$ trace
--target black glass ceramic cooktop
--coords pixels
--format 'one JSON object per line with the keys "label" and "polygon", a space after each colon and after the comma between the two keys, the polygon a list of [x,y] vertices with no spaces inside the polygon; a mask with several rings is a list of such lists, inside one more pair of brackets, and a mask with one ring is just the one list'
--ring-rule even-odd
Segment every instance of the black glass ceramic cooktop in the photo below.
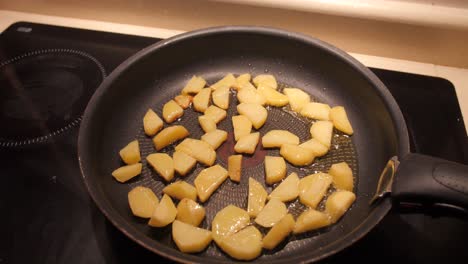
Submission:
{"label": "black glass ceramic cooktop", "polygon": [[[89,99],[102,80],[121,62],[142,48],[158,41],[158,39],[20,22],[11,26],[0,35],[0,176],[0,210],[3,214],[0,218],[0,263],[122,263],[147,262],[155,263],[168,261],[134,243],[112,226],[94,205],[86,191],[82,182],[77,159],[77,139],[80,117]],[[394,208],[369,234],[349,248],[323,262],[361,261],[429,263],[465,263],[468,253],[466,245],[468,234],[468,222],[459,218],[426,214],[401,213],[399,208]],[[438,78],[371,68],[388,87],[401,107],[410,132],[412,151],[439,157],[468,164],[468,144],[466,132],[453,85],[449,81]]]}

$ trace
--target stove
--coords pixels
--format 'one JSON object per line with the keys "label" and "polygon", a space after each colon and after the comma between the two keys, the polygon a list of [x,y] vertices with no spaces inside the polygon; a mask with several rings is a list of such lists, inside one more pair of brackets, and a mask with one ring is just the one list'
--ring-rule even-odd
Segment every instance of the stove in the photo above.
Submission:
{"label": "stove", "polygon": [[[136,261],[167,262],[169,261],[139,246],[116,229],[99,211],[89,197],[82,181],[77,159],[77,139],[80,120],[87,103],[95,90],[106,76],[124,60],[142,48],[154,43],[160,39],[21,22],[12,25],[0,35],[0,167],[2,174],[0,209],[4,213],[1,218],[0,263],[132,263]],[[454,216],[431,215],[409,212],[403,208],[395,206],[389,214],[365,237],[347,249],[325,260],[329,263],[360,260],[386,262],[441,262],[462,263],[468,256],[466,241],[468,234],[468,221]],[[447,80],[439,78],[370,68],[388,87],[403,111],[410,133],[412,151],[468,164],[468,142],[465,128],[453,85]]]}

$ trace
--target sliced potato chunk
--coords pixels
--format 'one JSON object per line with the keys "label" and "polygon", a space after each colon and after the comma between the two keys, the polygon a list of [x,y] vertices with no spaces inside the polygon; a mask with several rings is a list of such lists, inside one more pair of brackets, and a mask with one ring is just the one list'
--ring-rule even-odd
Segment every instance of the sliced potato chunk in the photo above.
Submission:
{"label": "sliced potato chunk", "polygon": [[190,138],[186,138],[179,144],[175,148],[176,151],[181,151],[196,159],[198,161],[208,166],[213,165],[216,159],[216,153],[211,146],[211,145],[203,141]]}
{"label": "sliced potato chunk", "polygon": [[252,126],[252,122],[246,116],[242,115],[232,116],[232,121],[235,141],[238,141],[242,136],[249,135],[251,132]]}
{"label": "sliced potato chunk", "polygon": [[328,152],[329,148],[318,141],[317,139],[313,138],[299,145],[300,147],[312,150],[313,154],[315,157],[319,157],[323,156]]}
{"label": "sliced potato chunk", "polygon": [[168,195],[164,194],[161,200],[154,210],[150,220],[149,219],[148,225],[155,227],[162,227],[166,226],[174,221],[176,217],[177,211],[176,207],[171,199]]}
{"label": "sliced potato chunk", "polygon": [[229,87],[222,87],[218,88],[212,92],[212,99],[214,104],[219,107],[223,109],[228,109],[229,105],[230,97],[230,91]]}
{"label": "sliced potato chunk", "polygon": [[294,217],[290,214],[288,214],[282,218],[278,223],[274,225],[263,239],[263,248],[265,248],[271,250],[275,248],[282,241],[293,231],[295,224]]}
{"label": "sliced potato chunk", "polygon": [[129,205],[131,210],[134,215],[143,218],[150,218],[154,210],[158,204],[159,200],[152,190],[146,187],[141,186],[137,186],[131,190],[128,194],[128,199]]}
{"label": "sliced potato chunk", "polygon": [[322,212],[321,212],[310,208],[304,212],[297,218],[293,231],[294,234],[302,233],[305,232],[310,231],[324,227],[330,225],[331,223],[329,218],[328,215]]}
{"label": "sliced potato chunk", "polygon": [[240,114],[245,116],[251,121],[253,126],[257,129],[261,128],[266,121],[267,119],[268,114],[266,109],[262,106],[257,104],[247,103],[242,103],[238,105],[237,106],[237,110]]}
{"label": "sliced potato chunk", "polygon": [[285,88],[284,87],[283,92],[289,99],[289,103],[291,107],[292,110],[299,113],[302,109],[304,105],[310,102],[310,95],[300,89],[296,88]]}
{"label": "sliced potato chunk", "polygon": [[254,79],[253,77],[253,82],[257,88],[260,86],[266,86],[271,87],[271,88],[276,90],[277,88],[277,83],[276,79],[273,75],[265,74],[259,74],[261,75],[257,75]]}
{"label": "sliced potato chunk", "polygon": [[176,219],[185,223],[195,226],[199,226],[205,217],[206,211],[205,213],[205,208],[193,200],[192,199],[184,198],[179,203],[177,207],[177,215]]}
{"label": "sliced potato chunk", "polygon": [[311,102],[305,105],[304,105],[300,113],[303,116],[314,119],[321,120],[329,120],[330,106],[327,104],[319,103],[315,102]]}
{"label": "sliced potato chunk", "polygon": [[286,165],[285,161],[283,157],[267,156],[265,156],[264,165],[265,163],[265,182],[268,184],[272,184],[281,181],[286,175]]}
{"label": "sliced potato chunk", "polygon": [[333,123],[329,121],[315,121],[317,122],[313,123],[310,129],[311,136],[330,149],[332,137],[333,131]]}
{"label": "sliced potato chunk", "polygon": [[341,131],[349,135],[353,135],[353,129],[350,122],[348,118],[344,107],[340,106],[336,106],[331,109],[329,115],[330,119],[337,130]]}
{"label": "sliced potato chunk", "polygon": [[240,208],[233,205],[228,205],[228,206],[217,212],[211,223],[213,239],[219,245],[223,238],[231,235],[239,231],[245,227],[250,223],[250,218],[247,212]]}
{"label": "sliced potato chunk", "polygon": [[215,122],[216,124],[218,123],[225,118],[226,118],[227,114],[226,111],[216,106],[212,105],[205,110],[205,111],[204,115],[207,116],[211,117]]}
{"label": "sliced potato chunk", "polygon": [[188,108],[190,105],[193,99],[193,97],[189,95],[183,94],[179,95],[177,95],[174,99],[174,100],[178,105],[184,109]]}
{"label": "sliced potato chunk", "polygon": [[279,107],[287,105],[289,102],[289,98],[285,95],[277,91],[271,87],[269,86],[264,85],[260,85],[259,87],[258,85],[258,91],[264,96],[266,100],[266,104],[269,105]]}
{"label": "sliced potato chunk", "polygon": [[176,151],[173,153],[173,157],[174,167],[175,171],[182,176],[185,176],[196,164],[196,159],[181,151]]}
{"label": "sliced potato chunk", "polygon": [[332,176],[333,184],[337,189],[340,189],[349,191],[353,191],[354,187],[353,176],[352,170],[351,169],[346,162],[340,162],[342,163],[337,163],[332,165],[330,168],[328,173]]}
{"label": "sliced potato chunk", "polygon": [[164,129],[153,138],[153,142],[155,146],[156,150],[160,150],[169,145],[175,142],[188,136],[189,134],[188,130],[183,126],[179,125],[175,125],[175,126],[168,127]]}
{"label": "sliced potato chunk", "polygon": [[181,200],[185,198],[187,198],[195,201],[197,197],[197,192],[194,186],[184,181],[177,181],[168,185],[163,189],[163,193],[164,193],[176,199]]}
{"label": "sliced potato chunk", "polygon": [[228,157],[228,174],[231,180],[236,182],[240,182],[241,177],[242,165],[242,155],[232,155]]}
{"label": "sliced potato chunk", "polygon": [[252,154],[254,153],[259,140],[260,134],[259,132],[255,132],[245,136],[241,137],[236,144],[235,143],[234,150],[238,153],[243,153]]}
{"label": "sliced potato chunk", "polygon": [[123,183],[127,181],[140,174],[142,169],[142,164],[141,163],[137,163],[135,164],[134,164],[123,166],[117,169],[112,172],[112,176],[118,181]]}
{"label": "sliced potato chunk", "polygon": [[152,109],[148,109],[148,110],[143,119],[143,123],[145,134],[149,136],[153,136],[162,129],[163,125],[163,121]]}
{"label": "sliced potato chunk", "polygon": [[309,149],[300,147],[301,146],[288,144],[283,144],[280,149],[280,155],[283,157],[289,162],[294,165],[299,166],[303,166],[311,164],[314,160],[314,156],[313,152]]}
{"label": "sliced potato chunk", "polygon": [[216,90],[219,88],[228,88],[228,89],[236,84],[236,79],[233,74],[230,73],[217,82],[215,84],[211,85],[211,89]]}
{"label": "sliced potato chunk", "polygon": [[250,82],[251,76],[249,73],[239,75],[236,79],[236,84],[232,86],[234,89],[238,90],[242,88],[245,85]]}
{"label": "sliced potato chunk", "polygon": [[286,205],[284,203],[277,199],[272,199],[268,201],[268,202],[259,213],[255,219],[255,222],[260,225],[264,227],[271,227],[280,221],[288,212]]}
{"label": "sliced potato chunk", "polygon": [[166,103],[163,107],[163,116],[164,120],[168,123],[171,123],[175,121],[182,116],[184,112],[183,108],[178,105],[174,100],[170,100],[170,101]]}
{"label": "sliced potato chunk", "polygon": [[247,84],[246,84],[239,90],[237,94],[237,98],[240,103],[250,103],[262,105],[266,104],[266,100],[265,96],[252,86]]}
{"label": "sliced potato chunk", "polygon": [[297,198],[299,194],[299,178],[297,174],[293,172],[272,191],[268,197],[270,199],[277,199],[283,202],[291,201]]}
{"label": "sliced potato chunk", "polygon": [[261,254],[262,248],[262,235],[256,227],[252,226],[249,226],[230,236],[223,238],[218,244],[222,250],[232,257],[239,260],[251,260],[257,257]]}
{"label": "sliced potato chunk", "polygon": [[141,160],[140,153],[139,144],[137,140],[134,140],[121,149],[119,153],[123,161],[127,164],[133,164],[137,163]]}
{"label": "sliced potato chunk", "polygon": [[147,160],[150,165],[155,169],[158,174],[168,182],[172,180],[174,176],[174,164],[173,160],[168,154],[164,153],[154,153],[147,156]]}
{"label": "sliced potato chunk", "polygon": [[199,198],[201,202],[205,202],[214,192],[228,177],[228,171],[221,166],[217,164],[211,167],[205,169],[201,171],[195,179],[194,182],[197,192]]}
{"label": "sliced potato chunk", "polygon": [[218,129],[217,128],[215,121],[210,117],[203,115],[201,116],[199,116],[198,119],[200,125],[203,131],[208,132]]}
{"label": "sliced potato chunk", "polygon": [[327,200],[325,204],[325,211],[330,217],[331,222],[334,223],[338,221],[350,207],[356,198],[355,194],[353,192],[342,190],[338,190],[330,195]]}
{"label": "sliced potato chunk", "polygon": [[175,243],[180,251],[186,253],[194,253],[199,252],[205,249],[210,243],[212,239],[211,231],[200,228],[175,220],[172,225],[172,237]]}
{"label": "sliced potato chunk", "polygon": [[267,197],[267,193],[263,186],[257,181],[251,177],[249,179],[249,186],[248,203],[248,207],[247,211],[251,218],[252,217],[256,217],[263,208],[265,204]]}
{"label": "sliced potato chunk", "polygon": [[211,90],[210,88],[203,88],[197,95],[193,97],[193,106],[194,110],[200,112],[204,113],[205,111],[208,107],[210,102]]}
{"label": "sliced potato chunk", "polygon": [[300,180],[299,185],[299,192],[300,202],[314,209],[315,209],[325,195],[332,182],[332,178],[331,175],[324,173],[317,173],[305,177]]}
{"label": "sliced potato chunk", "polygon": [[264,148],[269,148],[280,147],[284,144],[287,144],[298,145],[300,141],[299,142],[299,137],[292,133],[286,130],[271,130],[265,134],[262,138],[262,144]]}
{"label": "sliced potato chunk", "polygon": [[206,142],[211,145],[211,147],[215,150],[224,143],[227,139],[227,132],[222,130],[216,129],[211,131],[210,131],[201,136],[201,140]]}
{"label": "sliced potato chunk", "polygon": [[181,94],[196,94],[200,92],[205,86],[206,85],[206,81],[201,77],[195,76],[193,76],[188,82],[182,90]]}

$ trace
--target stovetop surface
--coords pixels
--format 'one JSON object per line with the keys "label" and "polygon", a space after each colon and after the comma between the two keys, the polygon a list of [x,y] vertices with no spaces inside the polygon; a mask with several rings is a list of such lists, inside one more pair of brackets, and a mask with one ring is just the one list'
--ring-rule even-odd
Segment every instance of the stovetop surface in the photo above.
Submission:
{"label": "stovetop surface", "polygon": [[[130,263],[138,261],[164,262],[168,261],[136,244],[120,232],[104,217],[91,200],[82,182],[77,159],[77,139],[80,116],[87,102],[100,81],[124,60],[142,48],[158,41],[158,39],[51,26],[23,22],[12,25],[0,35],[0,104],[0,122],[4,131],[0,133],[0,164],[2,179],[0,186],[0,210],[4,213],[0,219],[0,263]],[[451,216],[441,216],[407,213],[395,207],[368,235],[347,249],[323,261],[326,262],[367,261],[392,262],[439,262],[464,263],[468,254],[465,241],[468,236],[468,221]],[[387,86],[399,104],[409,128],[412,151],[468,164],[468,144],[466,132],[453,86],[449,81],[438,78],[378,69],[371,69]],[[68,82],[78,82],[65,88],[54,85],[42,70],[46,69],[50,66],[50,72],[66,72]],[[34,69],[40,73],[34,74],[22,62],[25,58],[33,61]],[[16,111],[17,107],[22,105],[42,110],[32,114],[28,110]],[[57,60],[49,58],[55,51],[61,54]],[[44,128],[36,124],[52,119]],[[84,80],[83,76],[93,76],[93,82]],[[20,78],[31,78],[28,82]],[[43,90],[51,86],[54,90]]]}

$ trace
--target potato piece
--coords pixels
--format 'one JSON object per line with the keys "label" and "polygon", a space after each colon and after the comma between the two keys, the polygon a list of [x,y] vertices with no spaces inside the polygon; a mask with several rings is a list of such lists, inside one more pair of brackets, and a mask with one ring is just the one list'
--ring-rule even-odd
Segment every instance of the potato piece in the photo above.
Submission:
{"label": "potato piece", "polygon": [[185,223],[195,226],[199,226],[205,217],[206,211],[205,213],[205,208],[193,200],[192,199],[184,198],[179,203],[177,207],[177,214],[176,219]]}
{"label": "potato piece", "polygon": [[233,74],[230,73],[217,82],[215,84],[211,85],[211,89],[216,90],[219,88],[229,88],[236,84],[236,79]]}
{"label": "potato piece", "polygon": [[314,209],[315,209],[327,192],[331,184],[332,180],[331,175],[324,173],[317,173],[305,177],[300,180],[299,185],[299,192],[300,202]]}
{"label": "potato piece", "polygon": [[197,192],[194,186],[184,181],[177,181],[175,182],[170,184],[163,188],[163,193],[164,193],[176,199],[181,200],[185,198],[187,198],[195,201],[197,197]]}
{"label": "potato piece", "polygon": [[268,184],[272,184],[281,181],[286,175],[286,164],[284,158],[280,157],[270,156],[265,156],[265,162],[264,160],[265,168],[265,182]]}
{"label": "potato piece", "polygon": [[243,153],[252,154],[254,153],[259,140],[260,134],[259,132],[255,132],[245,136],[241,137],[236,144],[235,143],[234,150],[238,153]]}
{"label": "potato piece", "polygon": [[299,147],[308,149],[312,150],[313,154],[315,157],[319,157],[323,156],[328,152],[329,148],[324,145],[314,138],[311,139],[299,145]]}
{"label": "potato piece", "polygon": [[289,102],[290,106],[293,111],[298,113],[302,110],[303,106],[310,102],[310,95],[306,93],[300,89],[296,88],[283,88],[283,93],[289,98]]}
{"label": "potato piece", "polygon": [[137,140],[134,140],[121,149],[119,153],[123,161],[127,164],[133,164],[137,163],[141,160],[140,153],[139,144]]}
{"label": "potato piece", "polygon": [[205,110],[205,111],[204,115],[209,117],[213,119],[217,125],[217,123],[218,123],[225,118],[226,118],[227,114],[226,111],[216,106],[212,105]]}
{"label": "potato piece", "polygon": [[231,87],[235,89],[235,90],[239,90],[242,89],[243,86],[250,82],[251,76],[249,73],[239,75],[236,79],[236,84]]}
{"label": "potato piece", "polygon": [[183,126],[179,125],[175,125],[175,126],[168,127],[164,129],[153,138],[153,142],[157,151],[158,151],[171,144],[188,136],[189,134],[188,130]]}
{"label": "potato piece", "polygon": [[168,195],[164,194],[161,200],[154,210],[152,215],[148,223],[148,225],[155,227],[162,227],[166,226],[174,221],[176,217],[177,211],[176,207],[171,199]]}
{"label": "potato piece", "polygon": [[246,116],[242,115],[232,116],[232,121],[235,141],[237,141],[242,137],[251,133],[252,126],[252,122]]}
{"label": "potato piece", "polygon": [[280,220],[276,225],[274,225],[263,239],[263,248],[265,248],[271,250],[273,249],[291,233],[294,228],[295,224],[294,217],[290,214],[288,214]]}
{"label": "potato piece", "polygon": [[254,79],[253,77],[253,82],[257,88],[260,86],[266,86],[270,87],[275,90],[277,89],[277,83],[276,78],[272,75],[264,74],[260,74],[262,75],[257,75]]}
{"label": "potato piece", "polygon": [[192,169],[196,164],[196,159],[181,151],[176,151],[173,153],[173,157],[174,167],[175,171],[182,176],[185,176],[188,172],[192,170]]}
{"label": "potato piece", "polygon": [[228,171],[221,166],[217,164],[211,167],[205,169],[201,171],[195,179],[194,182],[197,192],[199,198],[201,202],[205,202],[214,192],[228,177]]}
{"label": "potato piece", "polygon": [[182,90],[181,94],[197,94],[205,87],[206,83],[206,82],[202,77],[196,76],[194,75],[188,82]]}
{"label": "potato piece", "polygon": [[174,100],[178,105],[184,109],[188,108],[190,105],[193,99],[193,97],[189,95],[181,94],[182,95],[177,95],[174,99]]}
{"label": "potato piece", "polygon": [[311,102],[305,105],[304,105],[300,113],[302,116],[314,119],[321,120],[329,120],[330,106],[327,104],[319,103],[315,102]]}
{"label": "potato piece", "polygon": [[237,106],[237,111],[242,115],[246,116],[252,123],[252,124],[256,130],[257,129],[261,128],[266,121],[267,119],[268,114],[266,109],[262,106],[257,104],[246,103],[242,103],[238,105]]}
{"label": "potato piece", "polygon": [[209,132],[208,132],[201,136],[201,140],[206,142],[211,145],[211,147],[215,150],[224,143],[227,139],[227,132],[222,130],[216,129]]}
{"label": "potato piece", "polygon": [[166,103],[163,107],[163,114],[162,112],[163,118],[167,123],[171,123],[175,121],[183,115],[184,111],[174,100],[170,100],[170,101]]}
{"label": "potato piece", "polygon": [[229,87],[221,87],[219,88],[218,88],[212,92],[212,99],[214,104],[219,107],[223,109],[229,109],[230,93]]}
{"label": "potato piece", "polygon": [[232,257],[239,260],[250,260],[254,259],[260,255],[262,251],[262,235],[258,229],[254,226],[250,226],[230,236],[224,238],[218,245],[222,250]]}
{"label": "potato piece", "polygon": [[205,249],[210,243],[212,239],[211,231],[200,228],[175,220],[172,225],[172,237],[175,243],[180,251],[186,253],[194,253],[199,252]]}
{"label": "potato piece", "polygon": [[345,110],[344,107],[340,106],[335,106],[337,107],[334,107],[330,110],[329,117],[336,129],[345,133],[349,135],[353,135],[353,129],[350,123]]}
{"label": "potato piece", "polygon": [[261,226],[266,227],[271,227],[281,220],[288,212],[286,205],[278,199],[270,199],[268,202],[258,214],[256,218],[255,217],[255,222]]}
{"label": "potato piece", "polygon": [[269,86],[261,85],[256,89],[264,96],[266,100],[266,104],[269,105],[273,106],[280,107],[287,105],[289,102],[289,98],[285,95],[277,91]]}
{"label": "potato piece", "polygon": [[163,121],[152,109],[148,109],[148,110],[144,117],[143,118],[143,123],[145,134],[148,136],[153,136],[162,129],[163,125]]}
{"label": "potato piece", "polygon": [[268,197],[270,199],[277,199],[283,202],[291,201],[297,198],[299,194],[299,178],[297,174],[293,172],[272,191]]}
{"label": "potato piece", "polygon": [[286,144],[298,145],[300,141],[299,142],[299,137],[292,133],[286,130],[271,130],[265,134],[262,138],[262,144],[264,148],[268,148],[281,147],[281,145]]}
{"label": "potato piece", "polygon": [[155,169],[158,174],[168,182],[172,180],[174,176],[174,164],[173,160],[168,154],[164,153],[155,153],[148,155],[146,159],[147,159],[148,163]]}
{"label": "potato piece", "polygon": [[210,117],[203,115],[201,116],[199,116],[198,119],[200,125],[203,131],[208,132],[216,130],[217,128],[215,121]]}
{"label": "potato piece", "polygon": [[313,152],[309,149],[303,148],[296,145],[287,144],[283,144],[280,149],[280,155],[286,159],[289,162],[294,165],[299,166],[305,166],[311,164],[314,160],[315,156],[314,158]]}
{"label": "potato piece", "polygon": [[353,176],[352,170],[351,169],[346,162],[340,162],[342,163],[337,163],[332,165],[330,168],[328,173],[332,176],[333,185],[338,189],[346,190],[349,191],[353,191],[354,187]]}
{"label": "potato piece", "polygon": [[245,227],[250,223],[250,218],[247,212],[240,208],[233,205],[229,205],[217,212],[211,223],[212,231],[213,238],[218,245],[223,239],[223,238],[231,235],[239,231]]}
{"label": "potato piece", "polygon": [[142,164],[141,163],[137,163],[135,164],[134,164],[123,166],[117,169],[112,172],[112,176],[118,181],[122,183],[127,181],[140,174],[142,169]]}
{"label": "potato piece", "polygon": [[251,103],[255,104],[264,105],[266,104],[266,100],[265,96],[252,86],[247,84],[246,84],[239,90],[237,94],[237,98],[240,103]]}
{"label": "potato piece", "polygon": [[313,123],[310,129],[311,136],[330,149],[333,132],[333,123],[329,121],[315,121],[317,122]]}
{"label": "potato piece", "polygon": [[228,157],[228,174],[231,180],[231,181],[240,182],[241,177],[242,165],[242,155],[232,155]]}
{"label": "potato piece", "polygon": [[331,223],[336,223],[344,214],[350,207],[356,198],[355,194],[353,192],[342,190],[338,190],[330,195],[327,200],[325,204],[325,211],[330,217]]}
{"label": "potato piece", "polygon": [[263,208],[265,204],[267,197],[267,193],[263,186],[257,181],[251,177],[249,179],[249,186],[248,203],[248,207],[247,211],[250,217],[256,217]]}
{"label": "potato piece", "polygon": [[152,190],[148,188],[141,186],[137,186],[131,190],[128,194],[128,199],[129,205],[133,215],[143,218],[150,218],[154,210],[158,204],[159,200]]}
{"label": "potato piece", "polygon": [[212,166],[216,159],[216,153],[211,146],[207,143],[201,140],[191,139],[193,138],[187,138],[174,148],[177,151],[181,151],[196,159],[198,161],[208,166]]}
{"label": "potato piece", "polygon": [[294,234],[304,233],[305,232],[310,231],[324,227],[330,225],[331,223],[329,218],[325,213],[317,211],[313,209],[310,208],[301,214],[300,214],[296,221],[293,231]]}
{"label": "potato piece", "polygon": [[200,112],[204,113],[207,108],[208,108],[210,101],[211,92],[211,88],[203,88],[197,95],[193,97],[193,106],[194,110]]}

